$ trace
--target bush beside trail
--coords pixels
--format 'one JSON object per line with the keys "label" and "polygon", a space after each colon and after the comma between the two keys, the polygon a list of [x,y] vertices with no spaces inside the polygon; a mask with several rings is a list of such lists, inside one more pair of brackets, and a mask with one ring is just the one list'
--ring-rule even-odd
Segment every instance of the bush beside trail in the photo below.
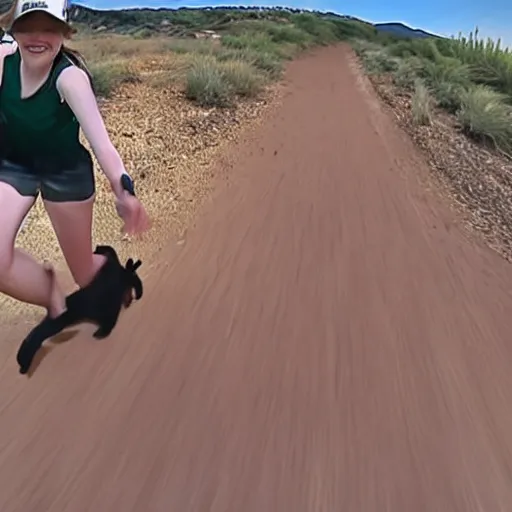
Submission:
{"label": "bush beside trail", "polygon": [[390,38],[370,41],[364,40],[355,41],[355,48],[369,75],[390,74],[396,86],[406,90],[411,90],[419,79],[426,86],[439,107],[456,116],[464,132],[477,140],[491,144],[499,151],[512,157],[512,52],[508,49],[502,49],[500,41],[484,40],[478,38],[478,29],[467,38],[460,35],[458,38],[446,39],[427,38],[423,39],[401,40]]}
{"label": "bush beside trail", "polygon": [[479,233],[490,247],[512,263],[512,99],[510,86],[512,74],[512,55],[510,51],[502,49],[499,42],[479,40],[476,32],[467,38],[407,40],[399,40],[391,38],[371,41],[360,39],[352,42],[360,60],[376,90],[393,110],[399,123],[423,152],[432,172],[426,179],[433,178],[447,193],[447,198],[462,215],[463,222],[474,233]]}

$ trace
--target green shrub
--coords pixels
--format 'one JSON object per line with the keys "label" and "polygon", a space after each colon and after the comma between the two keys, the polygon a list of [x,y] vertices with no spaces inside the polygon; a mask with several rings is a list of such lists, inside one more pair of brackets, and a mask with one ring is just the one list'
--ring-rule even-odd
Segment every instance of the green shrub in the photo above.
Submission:
{"label": "green shrub", "polygon": [[454,115],[461,107],[461,100],[462,96],[467,89],[460,84],[444,81],[442,81],[437,83],[433,91],[435,95],[438,105]]}
{"label": "green shrub", "polygon": [[142,28],[137,30],[133,33],[133,37],[136,39],[147,39],[151,37],[153,33],[152,29],[146,28]]}
{"label": "green shrub", "polygon": [[333,26],[333,31],[337,39],[342,40],[362,39],[371,40],[376,38],[378,34],[377,30],[372,24],[350,20],[342,20],[334,18],[329,21]]}
{"label": "green shrub", "polygon": [[292,16],[292,20],[295,26],[309,34],[313,37],[315,43],[322,45],[325,45],[334,42],[337,38],[334,24],[326,20],[320,18],[316,15],[309,13],[300,13]]}
{"label": "green shrub", "polygon": [[270,77],[277,78],[282,72],[284,67],[282,61],[274,55],[270,53],[264,52],[254,53],[254,57],[251,63],[258,68],[266,72]]}
{"label": "green shrub", "polygon": [[499,150],[509,155],[512,155],[512,108],[505,103],[505,95],[499,93],[484,85],[477,85],[462,93],[461,98],[461,108],[457,115],[458,119],[466,133],[472,137],[481,141],[490,142]]}
{"label": "green shrub", "polygon": [[411,46],[410,41],[402,40],[388,46],[387,50],[390,55],[406,59],[412,57],[416,57],[416,54]]}
{"label": "green shrub", "polygon": [[490,61],[483,59],[479,62],[471,66],[471,75],[474,81],[481,84],[485,84],[491,86],[497,90],[503,92],[509,97],[508,100],[512,101],[512,59],[498,58],[492,58]]}
{"label": "green shrub", "polygon": [[214,53],[219,61],[223,62],[231,60],[242,60],[252,65],[267,74],[271,78],[275,78],[279,77],[283,69],[283,62],[276,55],[265,52],[259,52],[249,49],[230,49],[220,48]]}
{"label": "green shrub", "polygon": [[186,76],[186,85],[185,92],[187,98],[193,100],[203,107],[226,107],[232,105],[233,93],[233,86],[227,79],[220,63],[214,57],[204,57],[195,59]]}
{"label": "green shrub", "polygon": [[226,81],[230,84],[232,92],[244,97],[252,97],[257,95],[261,90],[264,84],[263,78],[256,68],[249,63],[242,60],[228,60],[228,61],[221,63],[221,71]]}
{"label": "green shrub", "polygon": [[114,90],[120,85],[124,83],[132,83],[138,81],[139,77],[133,72],[125,61],[105,61],[101,62],[94,62],[89,65],[89,70],[91,74],[96,94],[103,97],[109,97]]}
{"label": "green shrub", "polygon": [[229,60],[221,61],[212,56],[202,56],[194,60],[186,76],[186,96],[190,99],[196,101],[199,105],[209,107],[224,107],[232,105],[235,96],[248,97],[256,96],[262,89],[265,83],[265,79],[255,66],[243,60]]}
{"label": "green shrub", "polygon": [[458,60],[458,59],[446,57],[441,57],[436,61],[432,61],[424,60],[420,70],[420,74],[427,84],[432,88],[436,88],[439,83],[450,83],[462,86],[469,86],[470,82],[470,71],[469,67]]}
{"label": "green shrub", "polygon": [[429,60],[436,61],[442,56],[434,40],[429,38],[423,39],[412,39],[393,41],[386,46],[389,54],[398,57],[406,58],[409,57],[414,56]]}
{"label": "green shrub", "polygon": [[356,39],[352,41],[352,46],[354,50],[358,56],[363,57],[366,52],[371,51],[383,51],[381,50],[387,51],[387,49],[384,49],[382,45],[376,42],[364,40],[365,39]]}
{"label": "green shrub", "polygon": [[421,80],[417,79],[415,83],[415,90],[412,98],[411,109],[413,121],[415,124],[422,125],[430,125],[432,121],[432,116],[431,112],[432,106],[432,100],[429,92],[426,86]]}
{"label": "green shrub", "polygon": [[258,33],[245,32],[239,35],[232,35],[228,34],[222,37],[222,45],[228,48],[241,50],[246,49],[250,49],[254,51],[273,54],[281,57],[281,52],[278,44],[274,42],[269,34],[265,32]]}
{"label": "green shrub", "polygon": [[363,53],[362,58],[363,64],[366,70],[370,74],[378,74],[390,72],[394,72],[398,69],[400,60],[398,58],[390,56],[384,48],[379,50],[370,50]]}
{"label": "green shrub", "polygon": [[467,38],[459,34],[459,38],[450,41],[454,53],[459,59],[470,67],[473,80],[479,83],[488,85],[509,96],[509,100],[512,99],[512,50],[501,48],[501,40],[494,41],[489,38],[485,41],[478,38],[478,27],[475,32],[471,32]]}
{"label": "green shrub", "polygon": [[410,57],[400,61],[396,70],[393,74],[393,80],[395,84],[399,87],[406,89],[413,89],[419,72],[422,67],[422,64],[420,59],[416,57]]}
{"label": "green shrub", "polygon": [[267,32],[273,42],[280,44],[285,43],[289,43],[294,44],[301,48],[306,48],[313,43],[313,37],[305,31],[292,25],[282,25],[276,24],[268,27]]}

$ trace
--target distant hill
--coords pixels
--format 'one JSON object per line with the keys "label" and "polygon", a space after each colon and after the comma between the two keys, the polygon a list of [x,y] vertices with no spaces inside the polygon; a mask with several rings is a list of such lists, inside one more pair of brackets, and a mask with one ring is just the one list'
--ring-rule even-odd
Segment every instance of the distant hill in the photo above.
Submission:
{"label": "distant hill", "polygon": [[377,23],[373,25],[379,32],[383,32],[391,34],[398,37],[413,38],[420,38],[439,37],[439,36],[429,33],[420,29],[414,29],[402,23],[397,23],[394,22],[390,23]]}
{"label": "distant hill", "polygon": [[[171,36],[185,35],[189,32],[200,29],[221,30],[236,21],[256,19],[264,19],[278,21],[288,18],[292,13],[311,12],[301,9],[282,7],[269,8],[265,7],[234,7],[226,6],[207,8],[181,8],[177,9],[161,8],[156,9],[148,8],[139,8],[108,10],[93,9],[81,3],[70,2],[70,19],[82,29],[90,31],[110,31],[127,34],[136,34],[142,30],[150,33],[158,32]],[[419,29],[414,29],[402,23],[382,23],[372,24],[351,16],[338,15],[332,12],[326,13],[314,12],[317,16],[357,21],[375,29],[379,32],[387,33],[396,37],[416,38],[439,37]],[[0,13],[5,12],[13,0],[0,0]]]}

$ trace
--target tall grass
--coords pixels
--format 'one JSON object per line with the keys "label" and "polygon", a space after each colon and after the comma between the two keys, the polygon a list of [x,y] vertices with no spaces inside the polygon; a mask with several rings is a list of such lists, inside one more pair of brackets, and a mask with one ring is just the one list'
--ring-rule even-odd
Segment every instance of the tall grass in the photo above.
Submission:
{"label": "tall grass", "polygon": [[430,125],[432,121],[432,114],[431,110],[432,102],[429,91],[425,85],[421,80],[417,79],[415,83],[415,88],[411,105],[412,117],[415,124],[422,125]]}
{"label": "tall grass", "polygon": [[453,40],[453,55],[466,65],[470,66],[472,79],[478,83],[488,85],[505,94],[512,100],[512,52],[510,49],[501,47],[501,40],[494,41],[488,37],[486,40],[478,38],[478,28],[473,32],[467,38],[459,34],[458,38]]}
{"label": "tall grass", "polygon": [[412,115],[415,122],[421,124],[429,123],[430,102],[433,97],[438,106],[457,116],[465,132],[473,138],[490,143],[505,154],[512,155],[512,52],[508,49],[502,49],[500,41],[479,39],[477,29],[466,38],[459,34],[458,38],[444,39],[430,38],[409,40],[392,38],[358,42],[355,47],[369,73],[391,73],[396,86],[412,91]]}
{"label": "tall grass", "polygon": [[434,64],[450,63],[444,67],[448,70],[450,66],[459,67],[464,64],[468,76],[473,82],[487,85],[508,96],[512,102],[512,51],[507,48],[502,48],[500,40],[494,41],[490,38],[484,39],[479,38],[478,28],[466,37],[461,34],[456,38],[446,39],[424,39],[395,41],[390,44],[388,50],[391,55],[402,57],[416,56]]}
{"label": "tall grass", "polygon": [[108,98],[117,87],[124,83],[131,83],[139,81],[139,77],[131,68],[129,64],[126,60],[108,60],[101,62],[93,62],[88,66],[91,73],[96,94],[102,97]]}
{"label": "tall grass", "polygon": [[212,55],[206,56],[197,56],[188,72],[186,80],[186,94],[188,98],[194,100],[200,105],[206,107],[227,107],[232,105],[236,97],[253,97],[259,94],[265,82],[265,78],[258,69],[249,63],[242,60],[234,60],[220,61]]}
{"label": "tall grass", "polygon": [[512,108],[504,103],[504,95],[496,92],[489,87],[484,85],[477,85],[462,93],[461,98],[461,108],[458,113],[457,116],[465,131],[472,137],[485,142],[490,142],[498,149],[512,158]]}
{"label": "tall grass", "polygon": [[187,98],[195,101],[200,105],[206,107],[226,107],[232,105],[232,86],[224,75],[223,71],[214,58],[210,57],[195,60],[187,75],[185,91]]}

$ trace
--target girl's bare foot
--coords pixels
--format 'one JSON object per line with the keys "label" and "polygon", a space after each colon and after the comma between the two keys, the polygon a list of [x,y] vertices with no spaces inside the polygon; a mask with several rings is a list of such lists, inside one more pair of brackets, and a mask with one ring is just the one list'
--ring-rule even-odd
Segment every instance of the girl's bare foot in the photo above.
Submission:
{"label": "girl's bare foot", "polygon": [[56,274],[53,266],[50,263],[46,262],[42,264],[45,271],[46,271],[51,281],[51,286],[50,305],[48,309],[48,315],[53,318],[54,318],[62,314],[66,309],[65,297],[61,291],[59,287]]}

